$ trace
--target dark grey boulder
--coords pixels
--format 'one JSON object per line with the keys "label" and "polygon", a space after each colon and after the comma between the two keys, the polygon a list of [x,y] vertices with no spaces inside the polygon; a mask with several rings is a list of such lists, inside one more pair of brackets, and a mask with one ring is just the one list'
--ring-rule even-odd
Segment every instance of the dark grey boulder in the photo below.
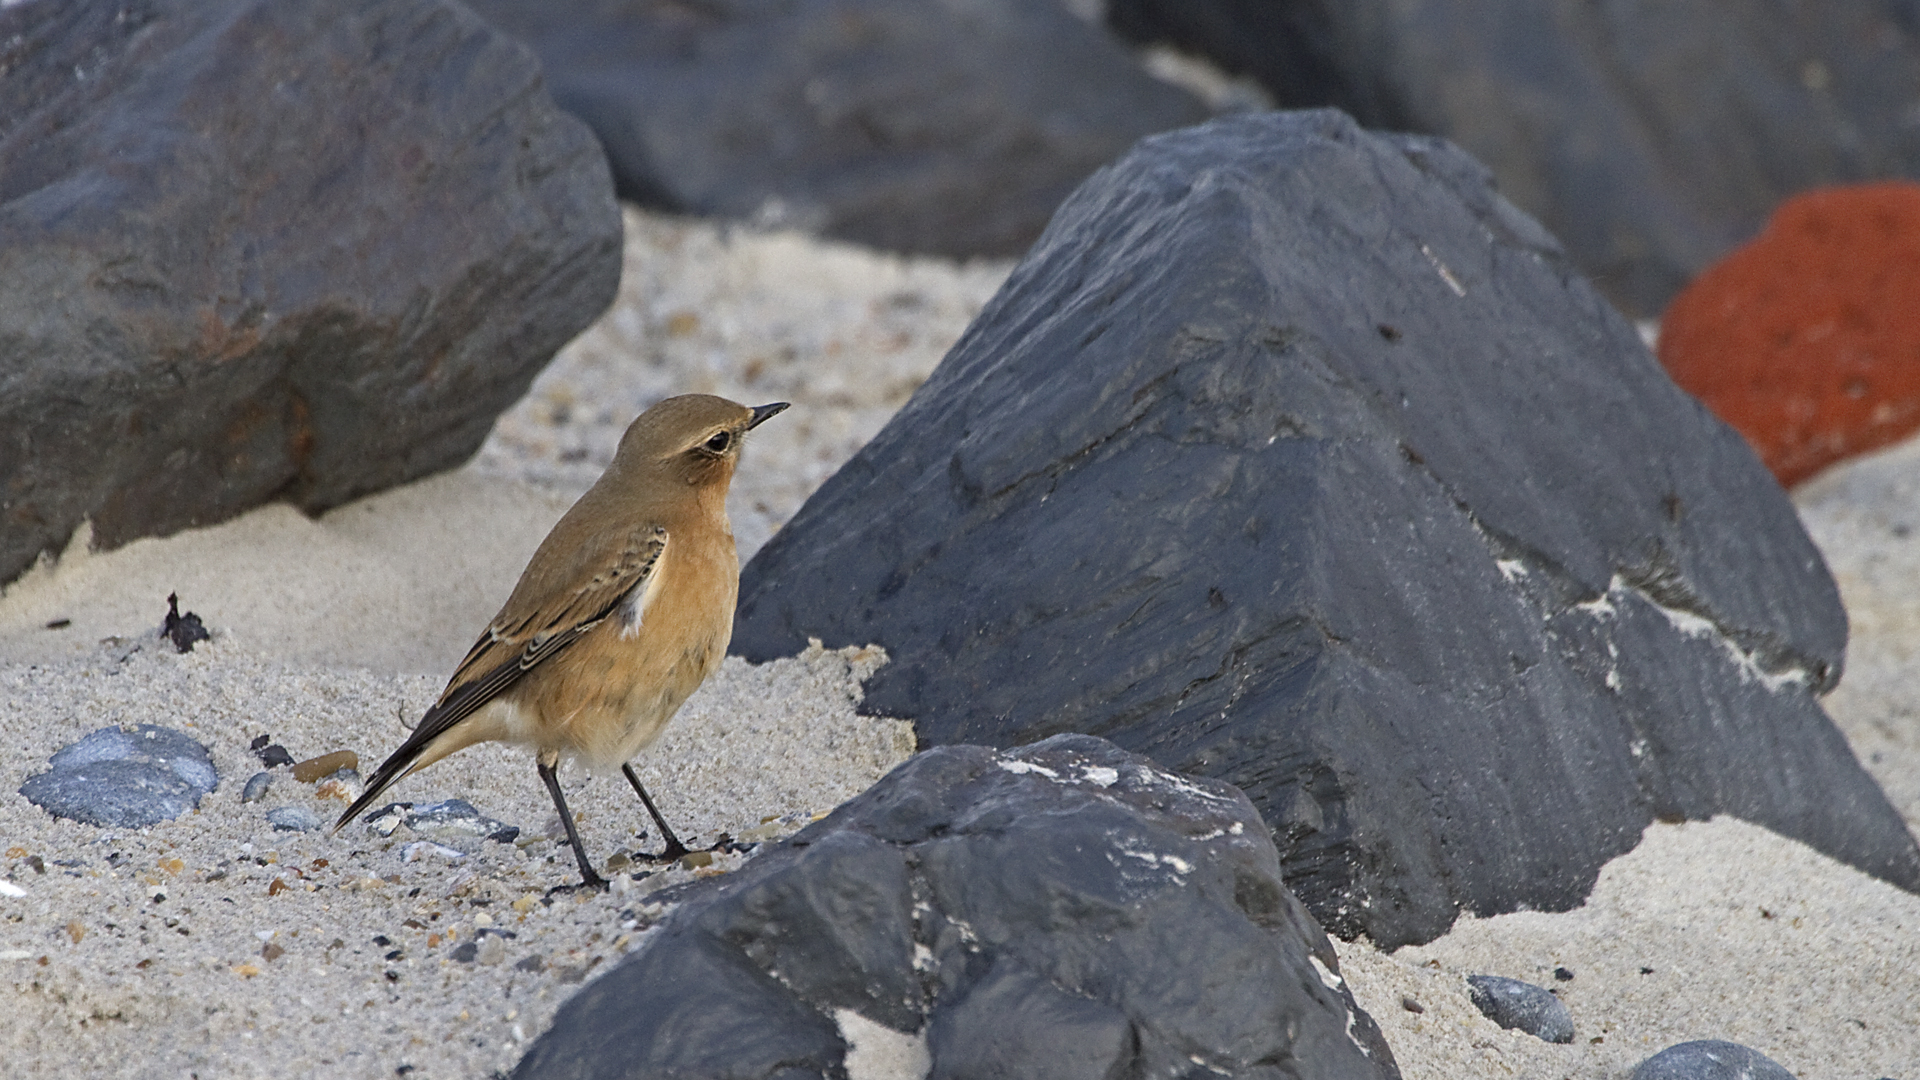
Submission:
{"label": "dark grey boulder", "polygon": [[753,660],[797,653],[808,641],[882,644],[892,659],[868,681],[863,709],[913,720],[922,745],[964,742],[1012,746],[1067,730],[1100,735],[1183,773],[1224,779],[1245,791],[1275,831],[1291,888],[1330,930],[1392,947],[1442,934],[1459,911],[1565,910],[1582,903],[1604,862],[1632,848],[1650,821],[1735,814],[1907,888],[1920,887],[1920,851],[1816,700],[1839,678],[1847,624],[1833,583],[1788,500],[1741,440],[1668,380],[1631,328],[1574,270],[1548,235],[1494,193],[1483,170],[1439,140],[1374,135],[1327,111],[1238,117],[1151,139],[1085,184],[910,403],[799,511],[744,569],[733,650]]}
{"label": "dark grey boulder", "polygon": [[1467,978],[1470,999],[1479,1011],[1503,1028],[1519,1030],[1551,1043],[1571,1043],[1575,1033],[1573,1018],[1567,1006],[1547,989],[1519,980],[1497,976],[1472,975]]}
{"label": "dark grey boulder", "polygon": [[848,1014],[920,1039],[933,1077],[1213,1076],[1385,1080],[1399,1076],[1388,1046],[1343,982],[1330,941],[1284,887],[1275,851],[1250,803],[1228,785],[1173,776],[1098,739],[1065,735],[1013,752],[952,745],[918,755],[830,815],[731,874],[660,895],[675,907],[626,960],[566,1003],[514,1071],[519,1078],[845,1076]]}
{"label": "dark grey boulder", "polygon": [[889,249],[963,256],[1019,254],[1038,236],[1056,205],[1095,168],[1116,158],[1143,135],[1202,121],[1209,113],[1199,99],[1147,75],[1126,47],[1099,28],[1074,18],[1058,0],[973,0],[965,4],[902,4],[889,0],[715,0],[696,5],[624,0],[474,0],[471,6],[495,25],[528,41],[542,57],[557,102],[591,124],[606,148],[622,198],[661,209],[796,227]]}
{"label": "dark grey boulder", "polygon": [[181,732],[147,723],[130,728],[103,727],[54,753],[46,770],[27,779],[18,793],[55,816],[97,826],[142,827],[173,819],[198,805],[200,798],[218,787],[218,774],[204,745]]}
{"label": "dark grey boulder", "polygon": [[1759,1052],[1735,1043],[1719,1040],[1700,1040],[1674,1045],[1640,1062],[1632,1074],[1631,1080],[1792,1080],[1793,1073]]}
{"label": "dark grey boulder", "polygon": [[1694,274],[1758,232],[1779,200],[1811,186],[1920,175],[1920,127],[1913,122],[1912,103],[1920,97],[1920,22],[1910,5],[1861,0],[1787,6],[1767,0],[1661,4],[1543,4],[1526,0],[1311,3],[1264,0],[1109,0],[1108,19],[1125,37],[1173,42],[1257,78],[1286,106],[1338,105],[1369,126],[1449,137],[1492,169],[1509,198],[1544,222],[1612,299],[1636,315],[1655,316]]}
{"label": "dark grey boulder", "polygon": [[461,463],[559,346],[610,303],[620,275],[621,224],[605,162],[590,131],[549,101],[529,51],[446,0],[128,0],[118,3],[28,3],[0,10],[0,332],[0,582],[12,578],[90,518],[97,547],[217,521],[278,497],[311,512]]}

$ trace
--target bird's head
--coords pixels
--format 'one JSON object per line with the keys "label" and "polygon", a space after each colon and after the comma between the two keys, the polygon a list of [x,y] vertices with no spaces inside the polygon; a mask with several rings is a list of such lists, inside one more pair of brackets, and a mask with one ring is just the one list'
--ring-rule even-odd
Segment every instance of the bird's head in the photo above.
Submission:
{"label": "bird's head", "polygon": [[692,394],[664,399],[637,417],[623,436],[615,458],[615,466],[657,476],[663,474],[680,483],[698,488],[716,487],[723,492],[735,469],[746,433],[789,406],[783,401],[751,408],[714,395]]}

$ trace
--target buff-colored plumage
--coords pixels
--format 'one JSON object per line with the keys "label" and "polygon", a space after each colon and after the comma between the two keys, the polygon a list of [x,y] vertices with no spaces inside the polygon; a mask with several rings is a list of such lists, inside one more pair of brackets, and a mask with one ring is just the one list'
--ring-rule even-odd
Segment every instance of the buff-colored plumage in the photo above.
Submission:
{"label": "buff-colored plumage", "polygon": [[443,693],[405,742],[374,772],[363,795],[335,823],[336,830],[367,808],[395,781],[478,741],[505,741],[529,746],[568,832],[586,884],[600,884],[576,835],[554,774],[561,755],[571,756],[599,769],[621,768],[661,828],[668,854],[683,851],[626,762],[655,739],[682,703],[719,665],[730,639],[738,583],[738,558],[724,502],[746,431],[787,407],[782,402],[753,409],[710,395],[687,395],[662,401],[632,422],[605,474],[565,515],[537,549],[508,600],[454,673]]}

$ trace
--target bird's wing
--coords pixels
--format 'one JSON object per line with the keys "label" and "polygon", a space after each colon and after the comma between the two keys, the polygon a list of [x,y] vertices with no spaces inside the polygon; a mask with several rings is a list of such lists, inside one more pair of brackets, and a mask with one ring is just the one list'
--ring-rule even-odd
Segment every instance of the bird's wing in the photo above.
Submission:
{"label": "bird's wing", "polygon": [[435,739],[482,708],[537,666],[556,655],[600,624],[629,596],[648,587],[668,542],[666,528],[653,524],[612,542],[600,558],[586,560],[577,585],[548,590],[545,602],[519,607],[512,600],[480,637],[455,672],[437,703],[428,710],[410,735],[370,777],[364,794],[338,819],[336,829],[368,805],[405,772]]}

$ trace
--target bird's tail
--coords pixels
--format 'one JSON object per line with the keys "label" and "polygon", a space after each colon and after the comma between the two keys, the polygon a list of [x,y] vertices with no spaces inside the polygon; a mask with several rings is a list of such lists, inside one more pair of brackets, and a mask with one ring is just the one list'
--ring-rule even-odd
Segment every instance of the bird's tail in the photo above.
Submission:
{"label": "bird's tail", "polygon": [[411,771],[424,750],[424,745],[417,745],[410,739],[381,764],[369,779],[363,794],[344,811],[332,826],[331,832],[335,833],[374,803],[391,785]]}

